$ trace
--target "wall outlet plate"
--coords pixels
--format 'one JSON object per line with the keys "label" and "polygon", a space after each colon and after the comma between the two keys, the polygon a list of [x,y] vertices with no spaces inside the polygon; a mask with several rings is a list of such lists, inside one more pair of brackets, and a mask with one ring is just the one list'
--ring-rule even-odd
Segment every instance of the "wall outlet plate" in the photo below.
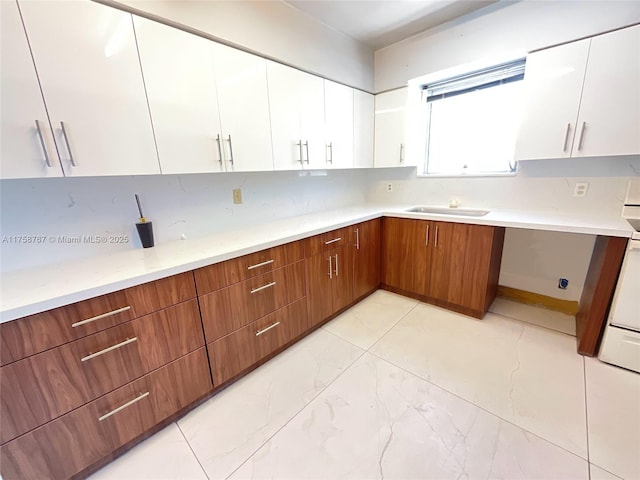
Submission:
{"label": "wall outlet plate", "polygon": [[586,196],[589,184],[586,182],[578,182],[575,184],[573,196],[576,197],[584,197]]}
{"label": "wall outlet plate", "polygon": [[237,189],[233,189],[233,203],[236,204],[242,204],[242,193],[240,188],[235,188]]}

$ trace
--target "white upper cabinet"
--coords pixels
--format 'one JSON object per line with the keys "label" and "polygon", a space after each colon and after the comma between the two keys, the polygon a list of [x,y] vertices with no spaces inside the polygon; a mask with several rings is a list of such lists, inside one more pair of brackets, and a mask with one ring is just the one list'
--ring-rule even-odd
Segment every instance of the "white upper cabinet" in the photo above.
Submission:
{"label": "white upper cabinet", "polygon": [[212,43],[214,50],[214,61],[222,135],[222,149],[227,165],[227,171],[265,171],[274,170],[266,70],[266,59],[216,43]]}
{"label": "white upper cabinet", "polygon": [[373,157],[374,135],[374,96],[365,92],[354,90],[354,167],[359,168],[372,168],[374,163]]}
{"label": "white upper cabinet", "polygon": [[92,2],[47,1],[41,2],[21,1],[19,3],[47,109],[65,174],[70,176],[126,175],[160,173],[153,133],[134,36],[132,18],[130,14]]}
{"label": "white upper cabinet", "polygon": [[325,117],[326,139],[326,168],[352,168],[354,164],[354,96],[352,88],[325,79]]}
{"label": "white upper cabinet", "polygon": [[134,22],[140,57],[156,139],[162,173],[192,173],[219,172],[225,170],[222,152],[222,140],[214,68],[214,47],[211,41],[165,25],[135,16]]}
{"label": "white upper cabinet", "polygon": [[0,103],[1,107],[0,122],[0,178],[20,178],[59,177],[63,174],[53,140],[52,133],[29,48],[16,2],[2,1],[0,5],[0,35],[1,57],[0,73],[1,93]]}
{"label": "white upper cabinet", "polygon": [[577,125],[577,138],[574,142],[573,157],[640,154],[640,25],[632,27],[598,36],[592,37]]}
{"label": "white upper cabinet", "polygon": [[305,168],[325,168],[324,127],[324,87],[322,78],[267,60],[267,73],[271,119],[271,129],[273,144],[274,165],[276,170],[287,170]]}
{"label": "white upper cabinet", "polygon": [[634,154],[640,153],[640,141],[637,136],[640,129],[640,27],[636,26],[534,53],[528,56],[525,74],[525,107],[516,145],[515,160]]}
{"label": "white upper cabinet", "polygon": [[374,151],[374,167],[394,167],[406,165],[406,143],[405,136],[407,109],[407,103],[408,87],[398,89],[376,95],[375,102],[374,128],[375,132]]}

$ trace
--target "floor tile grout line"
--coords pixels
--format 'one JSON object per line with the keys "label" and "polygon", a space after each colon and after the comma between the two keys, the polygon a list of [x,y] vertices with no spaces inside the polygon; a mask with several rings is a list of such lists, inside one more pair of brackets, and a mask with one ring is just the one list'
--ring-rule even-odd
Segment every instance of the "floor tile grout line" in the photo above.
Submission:
{"label": "floor tile grout line", "polygon": [[210,480],[210,478],[207,473],[201,462],[190,443],[188,439],[182,430],[177,420],[175,423],[178,429],[185,440],[190,450],[194,456],[205,476],[208,480]]}
{"label": "floor tile grout line", "polygon": [[584,393],[585,417],[586,445],[587,449],[587,453],[588,469],[589,479],[591,479],[591,464],[590,453],[589,430],[589,413],[588,409],[587,386],[586,363],[585,357],[583,355],[582,359],[583,369]]}
{"label": "floor tile grout line", "polygon": [[588,463],[590,462],[583,457],[550,440],[545,438],[540,435],[525,428],[488,410],[482,406],[478,405],[456,393],[451,391],[444,387],[435,383],[431,380],[425,378],[391,361],[380,356],[373,352],[367,352],[379,359],[390,364],[391,365],[402,370],[407,373],[436,387],[454,396],[467,403],[472,405],[494,417],[530,434],[553,445],[574,456]]}
{"label": "floor tile grout line", "polygon": [[548,327],[516,318],[511,316],[489,310],[488,313],[512,320],[523,324],[540,328],[544,330],[555,332],[564,335],[576,338],[576,335],[568,333]]}
{"label": "floor tile grout line", "polygon": [[412,312],[420,305],[420,302],[417,302],[414,306],[397,320],[387,331],[383,333],[384,334],[370,346],[366,351],[369,352],[379,343],[405,318]]}
{"label": "floor tile grout line", "polygon": [[[362,351],[348,366],[326,385],[315,395],[311,399],[280,427],[262,443],[241,463],[228,475],[224,479],[228,479],[244,465],[265,445],[270,441],[282,430],[312,403],[330,386],[339,378],[345,374],[361,357],[368,352],[357,346]],[[344,339],[337,337],[342,340]]]}

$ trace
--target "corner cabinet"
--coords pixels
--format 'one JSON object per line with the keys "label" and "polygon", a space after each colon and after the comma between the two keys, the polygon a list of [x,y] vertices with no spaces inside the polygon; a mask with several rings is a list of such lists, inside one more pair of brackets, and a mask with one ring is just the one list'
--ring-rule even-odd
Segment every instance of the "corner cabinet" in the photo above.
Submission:
{"label": "corner cabinet", "polygon": [[374,167],[397,167],[406,165],[406,124],[408,92],[408,88],[405,87],[375,95],[375,111],[374,120],[375,126],[374,155]]}
{"label": "corner cabinet", "polygon": [[368,93],[354,89],[354,105],[353,109],[354,119],[354,168],[372,168],[374,164],[374,96]]}
{"label": "corner cabinet", "polygon": [[638,135],[640,128],[640,25],[631,27],[530,54],[527,58],[525,77],[525,96],[526,100],[522,122],[516,143],[515,159],[519,160],[640,154],[640,142]]}
{"label": "corner cabinet", "polygon": [[478,225],[397,218],[383,218],[382,255],[383,260],[382,275],[382,286],[391,291],[413,297],[478,318],[483,317],[496,296],[504,237],[504,228]]}
{"label": "corner cabinet", "polygon": [[376,290],[380,284],[381,244],[381,218],[368,221],[351,226],[352,240],[353,272],[353,300],[357,301]]}

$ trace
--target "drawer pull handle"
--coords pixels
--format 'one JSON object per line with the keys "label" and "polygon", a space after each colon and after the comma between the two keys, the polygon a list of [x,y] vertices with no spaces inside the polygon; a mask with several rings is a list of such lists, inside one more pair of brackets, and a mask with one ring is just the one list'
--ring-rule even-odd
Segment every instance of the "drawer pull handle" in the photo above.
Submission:
{"label": "drawer pull handle", "polygon": [[118,309],[102,314],[80,321],[72,324],[71,326],[75,328],[107,317],[126,311],[130,310],[132,306],[127,306],[122,308]]}
{"label": "drawer pull handle", "polygon": [[271,259],[257,264],[248,266],[247,269],[250,270],[264,266],[275,262],[273,261],[275,260]]}
{"label": "drawer pull handle", "polygon": [[137,337],[126,339],[126,340],[117,344],[97,352],[86,356],[81,358],[81,361],[84,362],[97,357],[114,350],[122,347],[129,344],[137,341]]}
{"label": "drawer pull handle", "polygon": [[252,294],[263,290],[274,286],[276,285],[276,283],[275,281],[254,289],[251,289],[250,293]]}
{"label": "drawer pull handle", "polygon": [[343,240],[341,239],[343,238],[340,237],[327,241],[324,242],[325,245],[327,245]]}
{"label": "drawer pull handle", "polygon": [[256,336],[259,336],[268,331],[276,327],[281,323],[279,321],[263,329],[256,332]]}
{"label": "drawer pull handle", "polygon": [[130,406],[141,400],[150,394],[148,391],[131,400],[109,412],[102,416],[97,419],[100,421],[102,421],[117,413]]}

